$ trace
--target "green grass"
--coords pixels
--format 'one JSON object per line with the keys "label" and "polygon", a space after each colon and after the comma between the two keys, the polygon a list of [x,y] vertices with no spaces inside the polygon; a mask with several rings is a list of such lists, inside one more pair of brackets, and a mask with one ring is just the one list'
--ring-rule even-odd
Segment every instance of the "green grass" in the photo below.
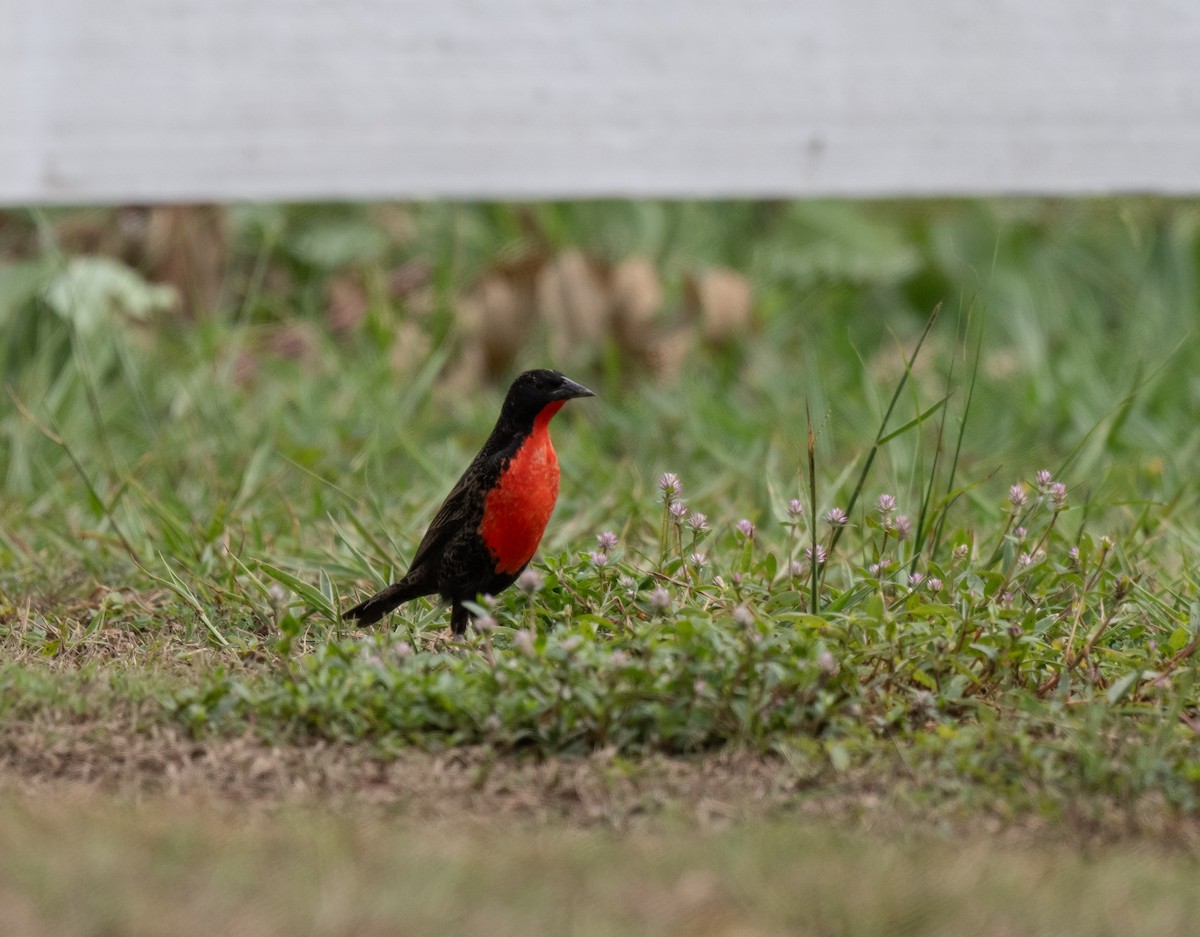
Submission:
{"label": "green grass", "polygon": [[[884,760],[940,789],[998,792],[1024,809],[1056,809],[1080,794],[1119,799],[1160,791],[1174,810],[1194,811],[1200,765],[1192,659],[1200,616],[1193,570],[1199,345],[1193,332],[1200,266],[1200,209],[1188,203],[1124,202],[885,205],[589,205],[233,209],[221,304],[193,324],[157,310],[164,296],[123,265],[76,255],[61,245],[73,213],[11,214],[1,230],[0,322],[6,393],[0,401],[0,718],[108,719],[129,711],[139,726],[177,725],[201,737],[252,731],[271,741],[352,740],[385,754],[406,746],[486,745],[499,755],[682,754],[731,747],[791,758],[822,785]],[[489,611],[491,623],[459,645],[445,640],[443,611],[415,602],[384,631],[360,635],[337,621],[339,607],[400,573],[433,509],[487,432],[504,388],[463,370],[478,342],[459,302],[483,276],[522,255],[551,260],[578,246],[601,268],[634,254],[651,258],[666,295],[654,333],[692,336],[678,374],[656,380],[614,331],[564,346],[553,322],[535,324],[508,369],[555,363],[600,392],[555,419],[563,493],[537,566],[545,581],[532,595],[510,589]],[[688,310],[694,278],[721,264],[743,271],[756,292],[755,316],[736,336],[711,343]],[[707,514],[707,530],[673,519],[656,484],[664,471],[678,473],[688,511]],[[334,282],[357,283],[362,316],[347,330],[326,318]],[[399,271],[424,270],[420,292],[394,287]],[[424,335],[417,354],[399,354],[396,334]],[[592,557],[605,530],[619,541],[600,564]],[[918,354],[918,337],[936,303],[943,309]],[[815,577],[804,551],[829,550]],[[843,530],[824,519],[837,506],[850,515]]]}

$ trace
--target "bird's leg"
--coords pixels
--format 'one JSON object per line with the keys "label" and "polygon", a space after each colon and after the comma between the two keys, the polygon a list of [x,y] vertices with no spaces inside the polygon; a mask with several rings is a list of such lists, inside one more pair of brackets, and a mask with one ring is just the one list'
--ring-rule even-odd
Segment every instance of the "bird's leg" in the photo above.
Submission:
{"label": "bird's leg", "polygon": [[453,602],[451,612],[451,627],[452,633],[456,636],[461,636],[465,633],[470,617],[468,610],[461,603]]}

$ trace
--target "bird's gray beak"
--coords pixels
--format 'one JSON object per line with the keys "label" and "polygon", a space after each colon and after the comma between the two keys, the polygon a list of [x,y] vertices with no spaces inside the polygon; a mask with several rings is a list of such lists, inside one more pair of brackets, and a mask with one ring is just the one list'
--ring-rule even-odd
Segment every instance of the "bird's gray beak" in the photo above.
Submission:
{"label": "bird's gray beak", "polygon": [[559,388],[554,391],[554,399],[560,399],[564,400],[582,397],[595,396],[594,392],[586,387],[569,379],[564,377]]}

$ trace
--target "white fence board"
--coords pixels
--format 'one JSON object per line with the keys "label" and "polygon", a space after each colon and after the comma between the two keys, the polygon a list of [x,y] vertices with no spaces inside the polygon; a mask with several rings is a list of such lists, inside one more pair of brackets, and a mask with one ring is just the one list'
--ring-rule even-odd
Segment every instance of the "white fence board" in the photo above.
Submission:
{"label": "white fence board", "polygon": [[892,195],[984,193],[1200,192],[1200,4],[1192,0],[595,0],[0,0],[0,203],[320,198]]}

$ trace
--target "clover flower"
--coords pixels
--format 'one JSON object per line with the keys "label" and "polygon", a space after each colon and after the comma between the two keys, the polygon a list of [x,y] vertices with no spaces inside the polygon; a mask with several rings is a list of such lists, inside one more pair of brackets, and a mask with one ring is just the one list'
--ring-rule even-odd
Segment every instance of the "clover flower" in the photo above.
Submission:
{"label": "clover flower", "polygon": [[525,656],[532,657],[536,655],[535,642],[535,635],[533,631],[529,629],[521,629],[514,634],[513,641],[514,646]]}
{"label": "clover flower", "polygon": [[680,480],[676,474],[671,472],[665,472],[659,477],[658,486],[665,502],[671,503],[682,492],[682,485]]}
{"label": "clover flower", "polygon": [[490,613],[476,617],[473,623],[476,631],[482,634],[494,631],[498,626],[495,618]]}
{"label": "clover flower", "polygon": [[521,573],[517,580],[517,585],[520,590],[528,595],[531,595],[541,590],[543,583],[543,578],[536,570],[529,568]]}

